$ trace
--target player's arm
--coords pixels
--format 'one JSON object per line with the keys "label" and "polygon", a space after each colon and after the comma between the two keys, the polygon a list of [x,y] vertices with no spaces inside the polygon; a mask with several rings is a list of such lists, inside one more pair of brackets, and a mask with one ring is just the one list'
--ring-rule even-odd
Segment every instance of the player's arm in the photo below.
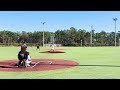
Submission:
{"label": "player's arm", "polygon": [[31,61],[31,58],[29,54],[28,56],[28,60]]}
{"label": "player's arm", "polygon": [[28,52],[25,52],[25,54],[24,59],[28,59]]}
{"label": "player's arm", "polygon": [[21,58],[21,54],[20,56],[21,51],[19,51],[18,56],[19,61]]}

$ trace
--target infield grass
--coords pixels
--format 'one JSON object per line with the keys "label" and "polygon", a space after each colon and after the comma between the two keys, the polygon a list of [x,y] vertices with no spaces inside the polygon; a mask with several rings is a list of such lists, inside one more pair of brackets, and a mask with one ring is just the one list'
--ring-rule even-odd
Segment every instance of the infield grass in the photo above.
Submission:
{"label": "infield grass", "polygon": [[[75,61],[79,63],[79,66],[78,66],[71,68],[62,69],[56,70],[43,71],[25,72],[8,72],[0,71],[0,79],[120,79],[120,47],[56,47],[56,49],[67,49],[65,50],[60,50],[65,52],[67,53],[57,54],[48,54],[40,53],[38,52],[47,51],[47,49],[52,49],[49,47],[40,47],[40,51],[38,50],[35,49],[37,48],[28,47],[28,51],[29,51],[32,58],[42,58],[59,59],[70,60]],[[20,49],[20,47],[0,47],[0,60],[13,60],[17,59],[17,55]]]}

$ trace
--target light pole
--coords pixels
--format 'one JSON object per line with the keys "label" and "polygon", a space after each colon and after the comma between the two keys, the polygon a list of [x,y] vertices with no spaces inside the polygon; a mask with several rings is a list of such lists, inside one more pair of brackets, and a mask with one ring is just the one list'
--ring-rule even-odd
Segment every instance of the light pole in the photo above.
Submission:
{"label": "light pole", "polygon": [[94,46],[96,46],[96,39],[94,39]]}
{"label": "light pole", "polygon": [[54,33],[51,33],[51,40],[53,46],[54,44]]}
{"label": "light pole", "polygon": [[54,41],[55,34],[53,32],[53,46],[54,44],[54,43],[55,39]]}
{"label": "light pole", "polygon": [[120,45],[120,31],[118,31],[118,35],[119,41],[119,47]]}
{"label": "light pole", "polygon": [[93,24],[91,27],[91,36],[90,41],[92,47],[92,36]]}
{"label": "light pole", "polygon": [[119,40],[119,47],[120,45],[120,38]]}
{"label": "light pole", "polygon": [[113,19],[115,22],[115,47],[116,45],[116,24],[117,18],[113,18]]}
{"label": "light pole", "polygon": [[47,22],[41,22],[43,25],[43,48],[44,46],[44,24]]}
{"label": "light pole", "polygon": [[82,39],[81,41],[81,48],[82,46]]}

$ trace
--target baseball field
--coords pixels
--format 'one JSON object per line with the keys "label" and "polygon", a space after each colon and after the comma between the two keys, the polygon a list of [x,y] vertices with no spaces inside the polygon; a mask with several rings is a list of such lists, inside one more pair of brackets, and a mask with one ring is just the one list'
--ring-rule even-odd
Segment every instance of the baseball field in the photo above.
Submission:
{"label": "baseball field", "polygon": [[[61,51],[63,51],[66,53],[39,53],[45,51],[52,49],[49,47],[40,47],[40,50],[36,50],[36,47],[28,47],[27,50],[28,51],[30,52],[30,55],[34,63],[34,59],[37,59],[39,62],[42,58],[43,61],[48,59],[49,60],[53,60],[53,63],[49,65],[44,65],[39,66],[39,68],[46,68],[49,66],[49,68],[45,70],[40,70],[35,71],[35,70],[19,72],[20,71],[7,71],[5,70],[10,68],[9,67],[5,68],[5,67],[0,66],[0,79],[120,79],[120,47],[58,47],[54,48],[57,49]],[[18,62],[18,60],[17,55],[20,49],[20,47],[0,47],[0,62],[2,62],[3,63],[9,61],[7,60],[14,62]],[[67,66],[67,61],[69,61],[77,63],[77,65],[71,65],[68,63],[69,68],[64,68],[47,70],[55,65],[56,67],[62,65],[61,67],[63,66]],[[54,60],[58,61],[61,60],[66,61],[65,64],[54,64]],[[34,68],[38,67],[37,65],[32,68],[26,68],[26,70],[29,69],[29,70]],[[24,68],[19,68],[19,70],[22,69]],[[14,68],[16,70],[17,68],[18,67]]]}

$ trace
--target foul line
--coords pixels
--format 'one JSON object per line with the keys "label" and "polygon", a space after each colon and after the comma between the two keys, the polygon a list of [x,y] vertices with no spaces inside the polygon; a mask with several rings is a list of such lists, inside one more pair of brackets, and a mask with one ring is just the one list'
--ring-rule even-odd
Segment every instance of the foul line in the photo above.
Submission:
{"label": "foul line", "polygon": [[52,62],[51,60],[49,64],[52,64]]}
{"label": "foul line", "polygon": [[37,62],[35,65],[34,64],[31,68],[35,67],[38,63],[43,62],[49,62],[49,64],[52,64],[52,61],[41,61]]}
{"label": "foul line", "polygon": [[[34,63],[36,64],[29,68],[32,68],[36,66],[38,64],[44,62],[49,62],[49,64],[52,64],[54,62],[50,61],[40,61],[36,63]],[[17,62],[12,62],[14,63],[10,63],[10,65],[17,64]]]}
{"label": "foul line", "polygon": [[31,67],[32,68],[36,66],[39,62],[36,63],[36,64]]}
{"label": "foul line", "polygon": [[52,61],[39,61],[42,62],[49,62],[49,64],[52,64]]}

